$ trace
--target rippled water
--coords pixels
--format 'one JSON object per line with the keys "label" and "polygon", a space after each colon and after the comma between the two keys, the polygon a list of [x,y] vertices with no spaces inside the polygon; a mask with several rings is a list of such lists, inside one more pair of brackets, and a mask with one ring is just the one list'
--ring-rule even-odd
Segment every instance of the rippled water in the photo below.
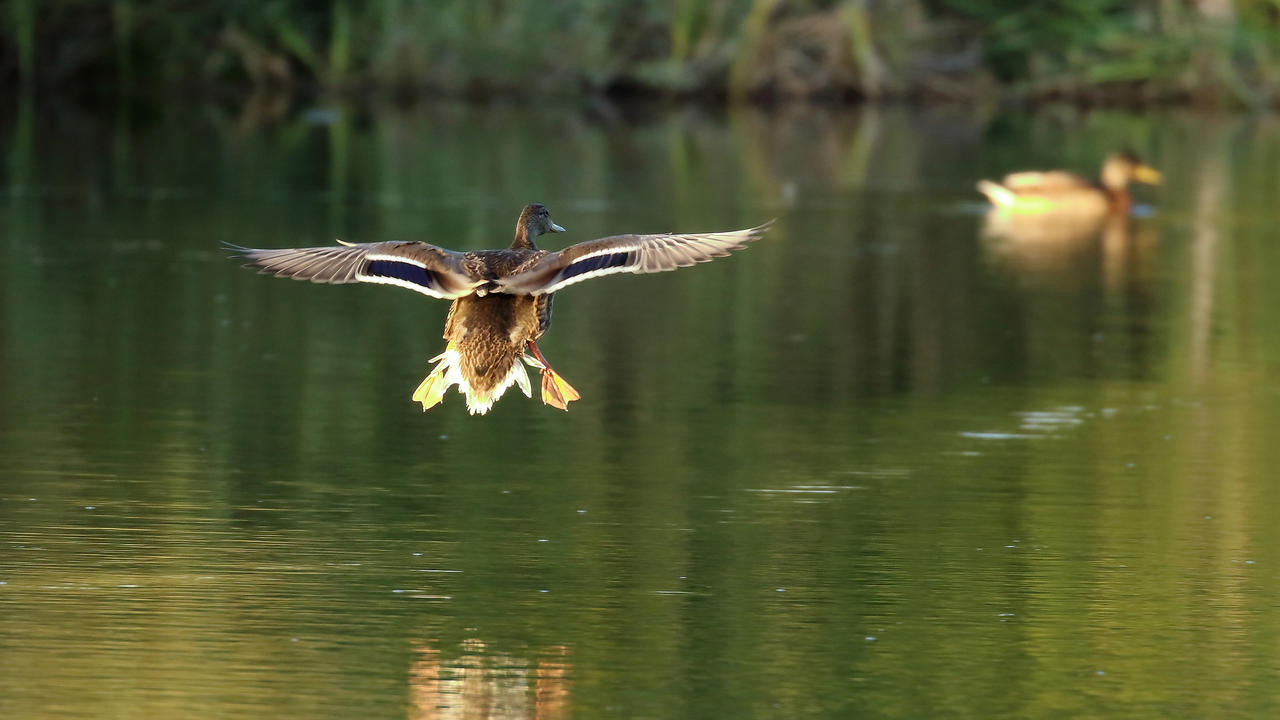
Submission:
{"label": "rippled water", "polygon": [[[104,118],[24,107],[1,121],[0,258],[0,716],[17,718],[92,717],[1270,717],[1280,711],[1280,537],[1280,443],[1280,263],[1274,196],[1280,126],[1270,119],[1105,113],[978,116],[952,111],[666,113],[638,107],[564,116],[503,107],[228,117],[215,110]],[[565,414],[511,393],[486,417],[470,417],[457,394],[424,415],[409,397],[438,351],[447,304],[390,288],[316,286],[255,276],[225,258],[220,241],[263,247],[417,238],[465,250],[506,244],[521,204],[541,200],[570,232],[548,245],[628,231],[731,229],[781,217],[773,235],[737,256],[673,274],[596,279],[561,292],[543,351],[584,397]],[[1003,236],[983,219],[973,180],[1033,166],[1091,168],[1114,147],[1133,147],[1166,174],[1162,189],[1139,189],[1136,216],[1086,230]]]}

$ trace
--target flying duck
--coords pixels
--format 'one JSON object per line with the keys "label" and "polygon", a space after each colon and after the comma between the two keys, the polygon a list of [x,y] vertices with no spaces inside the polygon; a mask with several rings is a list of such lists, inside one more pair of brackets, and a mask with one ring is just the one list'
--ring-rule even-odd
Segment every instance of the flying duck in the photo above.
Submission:
{"label": "flying duck", "polygon": [[318,283],[341,284],[359,282],[393,285],[452,302],[442,337],[448,341],[443,352],[430,360],[437,365],[411,396],[426,410],[441,402],[449,386],[457,386],[471,414],[485,414],[513,383],[532,398],[529,380],[522,362],[541,370],[541,401],[562,410],[581,396],[551,367],[535,343],[550,326],[554,293],[574,283],[609,274],[663,272],[722,257],[763,236],[773,221],[752,228],[727,232],[619,235],[581,242],[557,251],[540,250],[533,241],[541,235],[566,231],[552,220],[545,205],[529,203],[521,212],[510,248],[460,252],[417,241],[394,241],[307,248],[261,249],[228,246],[262,273]]}

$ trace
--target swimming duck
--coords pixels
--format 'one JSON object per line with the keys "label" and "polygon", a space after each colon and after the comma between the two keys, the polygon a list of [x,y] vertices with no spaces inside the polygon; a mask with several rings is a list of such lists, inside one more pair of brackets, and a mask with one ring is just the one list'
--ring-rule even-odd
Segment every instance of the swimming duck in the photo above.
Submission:
{"label": "swimming duck", "polygon": [[465,397],[470,414],[485,414],[513,383],[528,397],[533,397],[523,362],[540,370],[542,402],[562,410],[581,396],[551,367],[535,343],[550,326],[554,292],[580,281],[615,273],[650,273],[667,271],[722,257],[763,235],[773,222],[747,229],[727,232],[679,234],[628,234],[589,240],[555,251],[539,250],[533,241],[542,234],[565,232],[565,228],[553,222],[546,207],[535,203],[522,208],[509,249],[458,252],[417,241],[395,241],[308,248],[276,249],[231,248],[261,272],[294,279],[336,284],[362,282],[397,286],[453,302],[445,324],[446,349],[429,362],[438,364],[412,395],[424,411],[441,402],[448,388],[455,385]]}
{"label": "swimming duck", "polygon": [[1108,155],[1103,164],[1098,181],[1093,181],[1068,171],[1020,172],[1007,175],[1000,184],[985,179],[978,182],[977,189],[986,196],[998,210],[1029,213],[1058,212],[1099,215],[1112,212],[1124,214],[1128,213],[1131,203],[1128,186],[1132,180],[1158,186],[1161,181],[1161,173],[1142,163],[1133,151],[1122,151]]}

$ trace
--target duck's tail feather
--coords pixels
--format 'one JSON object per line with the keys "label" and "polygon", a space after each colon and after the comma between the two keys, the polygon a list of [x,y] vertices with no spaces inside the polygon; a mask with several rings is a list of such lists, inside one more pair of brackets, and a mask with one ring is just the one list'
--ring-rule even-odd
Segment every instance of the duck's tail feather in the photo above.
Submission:
{"label": "duck's tail feather", "polygon": [[997,207],[1010,207],[1016,204],[1017,200],[1017,195],[1013,192],[1004,186],[989,180],[983,179],[976,184],[976,189],[988,198],[993,205]]}
{"label": "duck's tail feather", "polygon": [[457,342],[450,340],[444,352],[429,361],[438,364],[413,393],[413,400],[422,404],[424,411],[440,403],[450,386],[457,385],[459,393],[466,397],[468,410],[471,414],[486,414],[509,387],[516,384],[527,397],[532,397],[532,388],[524,365],[519,362],[519,356],[510,357],[504,373],[501,368],[490,368],[490,374],[496,370],[503,373],[489,388],[481,387],[477,377],[474,383],[462,369],[462,358]]}

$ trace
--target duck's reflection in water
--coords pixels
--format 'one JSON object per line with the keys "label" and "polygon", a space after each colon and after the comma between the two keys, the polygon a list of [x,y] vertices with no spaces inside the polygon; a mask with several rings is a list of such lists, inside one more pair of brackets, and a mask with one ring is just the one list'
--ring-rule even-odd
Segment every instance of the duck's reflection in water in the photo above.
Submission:
{"label": "duck's reflection in water", "polygon": [[410,688],[408,718],[412,720],[458,719],[463,720],[500,720],[552,719],[568,717],[570,705],[570,667],[567,647],[561,646],[549,647],[534,661],[501,653],[489,652],[482,640],[465,641],[457,655],[447,658],[440,650],[425,643],[416,643],[409,678]]}
{"label": "duck's reflection in water", "polygon": [[1110,214],[1084,217],[1065,213],[1023,214],[995,210],[985,216],[982,235],[988,255],[1012,273],[1038,284],[1073,286],[1085,280],[1099,276],[1106,288],[1119,289],[1143,276],[1142,265],[1157,240],[1153,231],[1124,214]]}

